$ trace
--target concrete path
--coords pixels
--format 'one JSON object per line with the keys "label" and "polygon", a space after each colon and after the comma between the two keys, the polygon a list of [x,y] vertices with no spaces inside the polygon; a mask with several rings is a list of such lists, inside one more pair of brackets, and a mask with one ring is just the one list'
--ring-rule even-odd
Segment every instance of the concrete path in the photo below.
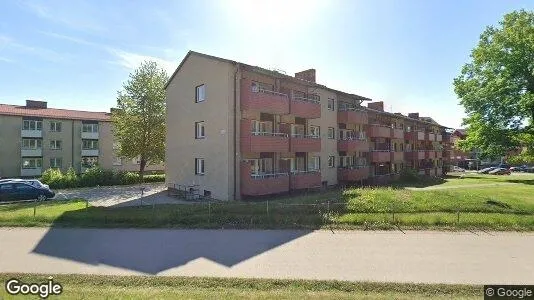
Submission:
{"label": "concrete path", "polygon": [[449,189],[470,188],[482,188],[486,187],[503,186],[516,185],[519,183],[505,182],[500,182],[500,183],[468,184],[461,185],[447,186],[430,186],[421,188],[415,187],[407,187],[404,189],[413,190],[423,190],[421,191],[430,190],[440,190]]}
{"label": "concrete path", "polygon": [[60,229],[34,228],[30,229],[0,229],[0,272],[108,274],[133,275],[139,274],[201,276],[325,279],[360,281],[451,283],[487,284],[491,283],[510,284],[532,284],[534,277],[534,233],[466,233],[408,231],[404,234],[400,232],[335,231],[231,230],[114,229]]}
{"label": "concrete path", "polygon": [[[55,199],[60,200],[66,200],[80,198],[88,200],[92,206],[133,206],[159,204],[174,204],[184,202],[174,198],[168,197],[166,193],[166,185],[163,183],[149,183],[145,184],[141,184],[125,186],[108,186],[84,188],[73,189],[57,190]],[[141,192],[141,188],[145,188],[142,194]]]}

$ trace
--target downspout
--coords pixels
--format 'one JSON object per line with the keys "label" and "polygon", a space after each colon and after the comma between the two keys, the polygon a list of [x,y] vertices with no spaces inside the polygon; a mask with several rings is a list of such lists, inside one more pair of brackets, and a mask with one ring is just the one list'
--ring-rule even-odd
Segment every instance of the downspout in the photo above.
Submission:
{"label": "downspout", "polygon": [[237,144],[237,116],[238,118],[237,111],[237,77],[239,70],[239,63],[235,62],[234,83],[234,104],[233,102],[234,110],[233,125],[234,129],[233,133],[234,145],[234,151],[233,155],[234,159],[233,164],[233,173],[234,179],[233,190],[234,200],[238,199],[237,198],[237,155],[238,151]]}

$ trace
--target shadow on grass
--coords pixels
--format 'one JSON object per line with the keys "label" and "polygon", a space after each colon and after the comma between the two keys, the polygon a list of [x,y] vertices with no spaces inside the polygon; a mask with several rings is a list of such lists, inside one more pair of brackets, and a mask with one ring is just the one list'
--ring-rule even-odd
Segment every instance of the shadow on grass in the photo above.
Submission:
{"label": "shadow on grass", "polygon": [[534,179],[532,180],[517,180],[513,179],[515,180],[507,180],[507,182],[517,183],[522,184],[530,185],[534,185]]}

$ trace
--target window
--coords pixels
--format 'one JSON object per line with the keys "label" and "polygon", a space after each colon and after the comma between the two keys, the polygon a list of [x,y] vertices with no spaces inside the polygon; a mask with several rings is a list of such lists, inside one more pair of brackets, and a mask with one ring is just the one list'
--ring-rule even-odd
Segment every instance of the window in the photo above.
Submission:
{"label": "window", "polygon": [[251,166],[251,173],[254,175],[264,174],[268,174],[273,172],[272,170],[273,162],[272,158],[264,158],[262,159],[245,159],[244,161],[249,163]]}
{"label": "window", "polygon": [[60,158],[50,158],[50,168],[61,168],[62,166],[62,159]]}
{"label": "window", "polygon": [[335,167],[335,156],[329,156],[328,159],[328,167],[333,168]]}
{"label": "window", "polygon": [[335,100],[330,98],[328,100],[328,105],[327,103],[328,110],[334,111],[335,109]]}
{"label": "window", "polygon": [[26,192],[30,192],[34,190],[35,188],[28,184],[20,183],[14,185],[16,190]]}
{"label": "window", "polygon": [[200,139],[205,138],[205,128],[203,120],[202,122],[195,122],[195,137],[196,139]]}
{"label": "window", "polygon": [[13,184],[4,184],[0,185],[0,191],[11,190],[13,189]]}
{"label": "window", "polygon": [[57,121],[51,121],[50,124],[50,131],[53,132],[61,132],[61,122]]}
{"label": "window", "polygon": [[42,158],[23,158],[22,161],[22,168],[25,169],[32,169],[41,168],[42,164]]}
{"label": "window", "polygon": [[42,121],[36,120],[23,120],[23,130],[42,130]]}
{"label": "window", "polygon": [[50,149],[55,150],[60,150],[62,146],[62,144],[61,140],[54,140],[50,141]]}
{"label": "window", "polygon": [[98,133],[98,124],[96,123],[83,123],[82,126],[82,132],[93,133]]}
{"label": "window", "polygon": [[120,149],[120,145],[118,142],[114,142],[112,147],[113,149],[113,165],[116,166],[121,166],[122,164],[122,158],[118,156],[118,153]]}
{"label": "window", "polygon": [[353,157],[349,156],[340,156],[339,161],[339,162],[340,167],[349,167],[353,165]]}
{"label": "window", "polygon": [[195,158],[195,174],[198,175],[204,175],[205,169],[205,164],[204,159],[200,158]]}
{"label": "window", "polygon": [[333,127],[329,127],[328,130],[328,138],[331,139],[335,139],[335,129]]}
{"label": "window", "polygon": [[317,137],[320,137],[320,127],[318,126],[310,126],[310,133],[309,135],[319,138]]}
{"label": "window", "polygon": [[95,166],[98,165],[98,157],[83,157],[82,160],[82,167],[86,168],[90,168]]}
{"label": "window", "polygon": [[82,140],[82,149],[87,150],[97,150],[98,148],[98,140]]}
{"label": "window", "polygon": [[252,92],[259,92],[270,91],[274,91],[274,87],[272,84],[268,84],[259,82],[252,82],[251,86]]}
{"label": "window", "polygon": [[195,87],[196,92],[195,90],[195,102],[201,102],[205,101],[206,96],[205,89],[205,85],[203,84]]}
{"label": "window", "polygon": [[42,140],[40,139],[22,139],[22,149],[30,149],[28,150],[37,149],[41,149],[42,147]]}
{"label": "window", "polygon": [[311,157],[308,163],[308,170],[311,171],[316,171],[320,170],[320,157],[318,156],[314,156],[312,157]]}

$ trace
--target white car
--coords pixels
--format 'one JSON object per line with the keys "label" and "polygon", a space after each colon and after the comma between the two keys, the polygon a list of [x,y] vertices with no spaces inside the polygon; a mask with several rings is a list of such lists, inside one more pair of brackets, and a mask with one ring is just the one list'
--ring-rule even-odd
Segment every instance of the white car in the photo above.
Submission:
{"label": "white car", "polygon": [[461,168],[462,167],[453,166],[453,167],[452,171],[455,172],[465,172],[465,169]]}
{"label": "white car", "polygon": [[0,183],[7,182],[22,182],[26,183],[35,187],[42,187],[49,188],[49,186],[40,182],[39,180],[35,179],[2,179],[1,178]]}

